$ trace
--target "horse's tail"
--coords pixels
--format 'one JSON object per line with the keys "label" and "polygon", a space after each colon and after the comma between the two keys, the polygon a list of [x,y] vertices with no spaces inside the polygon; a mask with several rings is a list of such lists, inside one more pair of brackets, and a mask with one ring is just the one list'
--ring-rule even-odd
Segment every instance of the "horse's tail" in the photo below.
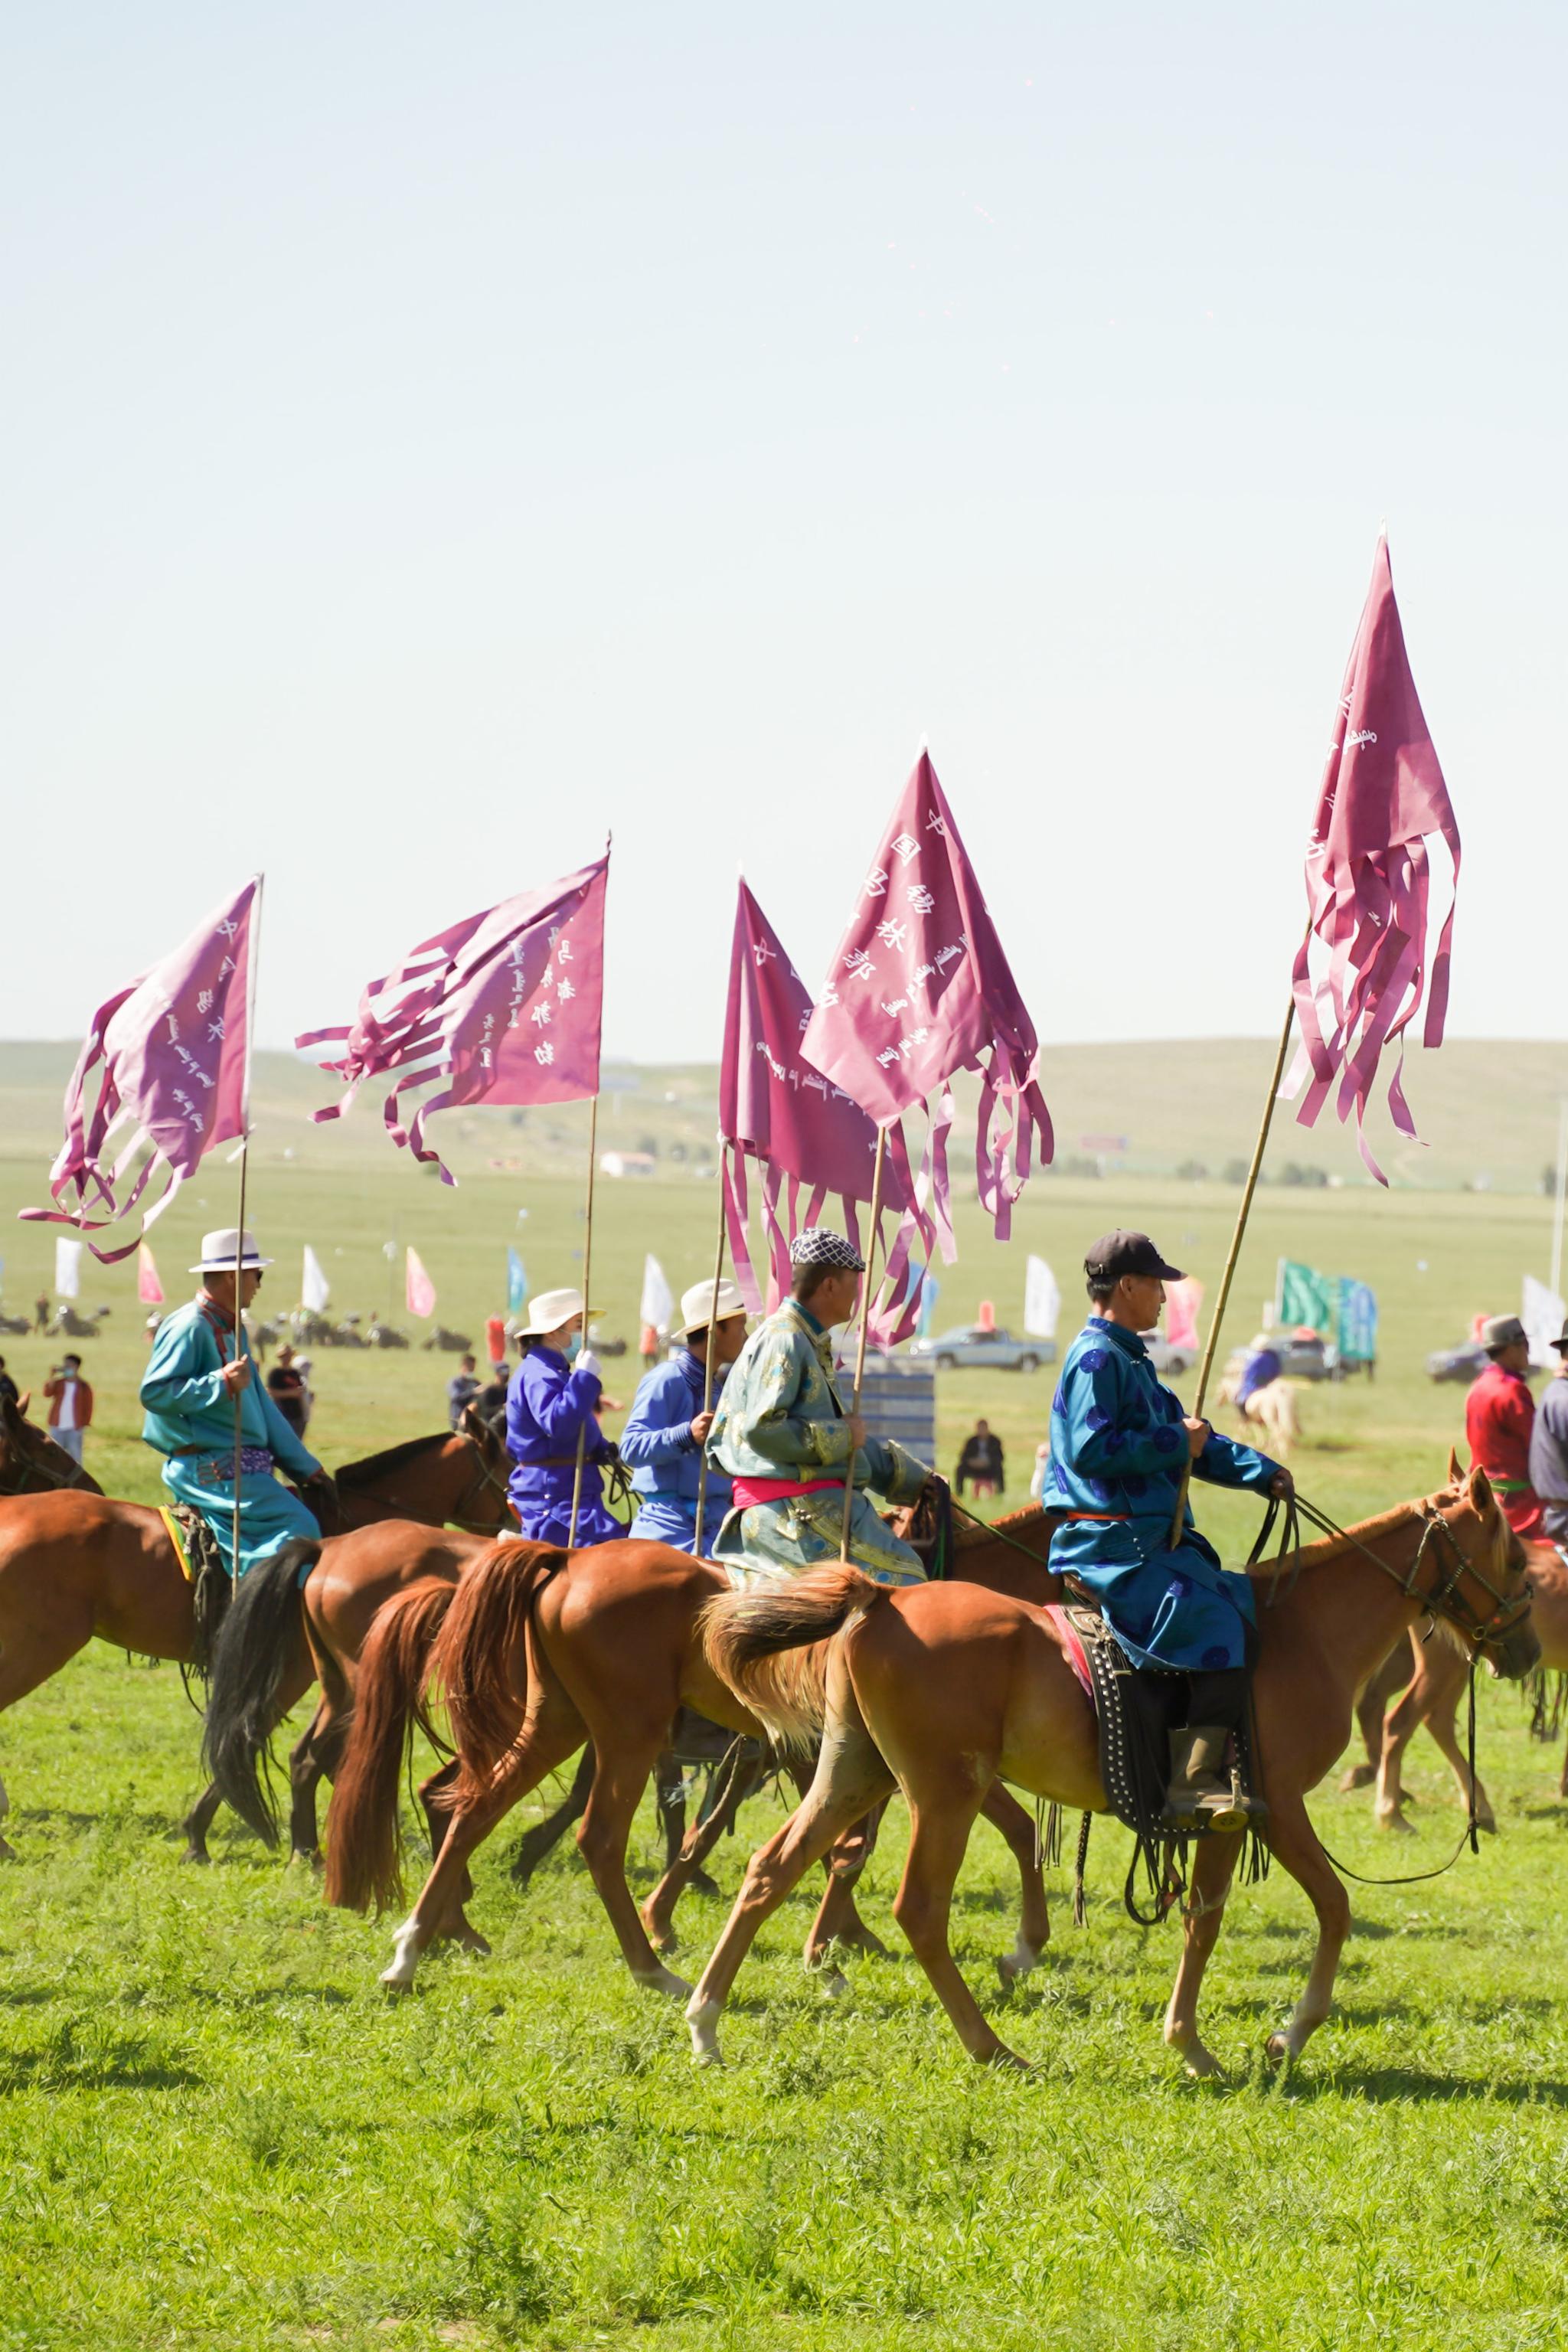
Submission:
{"label": "horse's tail", "polygon": [[377,1612],[359,1660],[348,1739],[335,1780],[328,1814],[329,1835],[324,1892],[328,1904],[364,1911],[373,1902],[378,1913],[399,1900],[402,1891],[399,1772],[417,1724],[422,1727],[421,1693],[433,1642],[451,1607],[457,1589],[447,1578],[427,1578],[392,1596]]}
{"label": "horse's tail", "polygon": [[542,1583],[567,1564],[566,1549],[513,1538],[496,1542],[465,1570],[430,1657],[426,1688],[440,1685],[460,1767],[451,1797],[455,1805],[471,1801],[488,1786],[493,1771],[518,1735],[522,1679],[520,1660],[534,1601]]}
{"label": "horse's tail", "polygon": [[821,1733],[825,1718],[828,1643],[853,1617],[885,1599],[889,1590],[849,1565],[835,1563],[747,1591],[721,1594],[707,1604],[699,1623],[708,1661],[727,1686],[762,1718],[776,1743],[796,1748],[809,1748]]}
{"label": "horse's tail", "polygon": [[269,1847],[278,1842],[277,1807],[271,1784],[269,1741],[280,1717],[279,1695],[292,1651],[301,1633],[300,1569],[320,1559],[321,1544],[296,1538],[239,1578],[213,1643],[203,1743],[203,1761],[221,1797]]}

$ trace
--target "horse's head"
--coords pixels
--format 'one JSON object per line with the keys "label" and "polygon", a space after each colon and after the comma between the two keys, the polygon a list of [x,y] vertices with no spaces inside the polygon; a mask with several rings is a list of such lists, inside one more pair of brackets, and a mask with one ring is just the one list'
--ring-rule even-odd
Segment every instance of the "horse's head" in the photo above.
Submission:
{"label": "horse's head", "polygon": [[484,1532],[510,1533],[514,1526],[507,1491],[510,1464],[500,1426],[484,1417],[471,1402],[462,1408],[457,1426],[458,1434],[468,1441],[478,1459],[475,1485],[464,1498],[464,1523]]}
{"label": "horse's head", "polygon": [[1524,1546],[1504,1516],[1488,1475],[1479,1465],[1465,1473],[1451,1449],[1447,1486],[1419,1507],[1426,1524],[1413,1573],[1413,1591],[1457,1633],[1465,1649],[1481,1656],[1495,1677],[1521,1680],[1541,1661],[1541,1644],[1530,1616],[1531,1598]]}
{"label": "horse's head", "polygon": [[30,1420],[9,1397],[0,1398],[0,1496],[12,1496],[74,1486],[97,1493],[96,1484],[75,1459]]}

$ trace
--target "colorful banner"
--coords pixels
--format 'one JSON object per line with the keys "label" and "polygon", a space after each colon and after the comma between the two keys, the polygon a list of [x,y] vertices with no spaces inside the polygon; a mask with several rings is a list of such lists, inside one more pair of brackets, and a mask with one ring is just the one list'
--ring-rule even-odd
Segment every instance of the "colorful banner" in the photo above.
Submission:
{"label": "colorful banner", "polygon": [[1172,1347],[1194,1352],[1199,1349],[1198,1316],[1204,1294],[1204,1285],[1194,1276],[1165,1283],[1164,1328],[1167,1343]]}
{"label": "colorful banner", "polygon": [[405,1269],[405,1297],[407,1311],[416,1317],[427,1319],[436,1313],[437,1295],[434,1286],[416,1252],[410,1246],[406,1248]]}
{"label": "colorful banner", "polygon": [[59,1237],[56,1244],[54,1288],[58,1298],[72,1300],[80,1297],[79,1276],[82,1245],[80,1242]]}
{"label": "colorful banner", "polygon": [[1279,1265],[1277,1307],[1277,1322],[1287,1328],[1310,1328],[1328,1338],[1334,1332],[1338,1317],[1339,1287],[1337,1279],[1321,1274],[1305,1264],[1282,1259]]}
{"label": "colorful banner", "polygon": [[144,1242],[138,1245],[138,1270],[137,1295],[140,1304],[159,1305],[164,1303],[164,1296],[153,1253]]}
{"label": "colorful banner", "polygon": [[527,1291],[527,1280],[524,1262],[516,1248],[509,1245],[507,1252],[507,1292],[509,1314],[514,1315],[521,1311],[526,1302]]}
{"label": "colorful banner", "polygon": [[1530,1342],[1530,1359],[1531,1365],[1555,1370],[1562,1360],[1553,1344],[1568,1326],[1568,1308],[1562,1298],[1531,1276],[1523,1276],[1521,1318]]}
{"label": "colorful banner", "polygon": [[[142,1233],[111,1251],[89,1243],[100,1261],[114,1263],[131,1255],[209,1149],[247,1133],[252,933],[260,880],[255,877],[202,922],[171,954],[99,1007],[65,1095],[66,1138],[49,1175],[55,1207],[23,1209],[23,1219],[69,1223],[90,1234],[132,1213],[160,1164],[168,1171],[165,1187],[143,1217]],[[97,1102],[88,1114],[89,1078],[101,1064]],[[130,1171],[143,1150],[147,1155],[132,1179]]]}
{"label": "colorful banner", "polygon": [[662,1336],[669,1333],[675,1311],[674,1295],[657,1257],[646,1254],[638,1318],[642,1325]]}
{"label": "colorful banner", "polygon": [[310,1244],[303,1245],[300,1292],[300,1304],[308,1312],[319,1314],[324,1310],[330,1300],[330,1286],[317,1255]]}
{"label": "colorful banner", "polygon": [[1344,1277],[1341,1281],[1336,1346],[1342,1363],[1372,1363],[1377,1356],[1378,1308],[1375,1294],[1366,1283]]}

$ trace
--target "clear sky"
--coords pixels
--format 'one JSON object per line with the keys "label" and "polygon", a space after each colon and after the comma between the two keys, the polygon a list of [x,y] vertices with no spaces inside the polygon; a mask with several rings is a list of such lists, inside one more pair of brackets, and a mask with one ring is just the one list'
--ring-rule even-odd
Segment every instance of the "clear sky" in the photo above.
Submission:
{"label": "clear sky", "polygon": [[715,1055],[738,864],[815,982],[921,736],[925,734],[1044,1040],[1275,1031],[1301,917],[1300,856],[1341,677],[1384,514],[1412,660],[1465,838],[1451,1025],[1468,1034],[1563,1035],[1560,953],[1542,919],[1564,866],[1564,15],[1547,5],[107,5],[12,10],[0,50],[0,190],[5,205],[5,1035],[63,1035],[257,865],[268,872],[260,1042],[349,1016],[360,982],[458,915],[586,861],[614,827],[605,1046],[644,1059]]}

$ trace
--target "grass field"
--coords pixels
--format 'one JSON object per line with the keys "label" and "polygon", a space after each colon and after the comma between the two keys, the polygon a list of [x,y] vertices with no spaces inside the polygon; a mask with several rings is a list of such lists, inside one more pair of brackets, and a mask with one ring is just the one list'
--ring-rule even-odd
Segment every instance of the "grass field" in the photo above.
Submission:
{"label": "grass field", "polygon": [[[1358,1889],[1339,2014],[1286,2080],[1260,2070],[1261,2042],[1298,1991],[1310,1946],[1306,1902],[1281,1876],[1238,1895],[1209,1980],[1208,2037],[1233,2070],[1222,2088],[1181,2080],[1158,2041],[1176,1936],[1137,1931],[1119,1910],[1126,1834],[1096,1830],[1088,1929],[1073,1931],[1057,1874],[1058,1945],[1012,2005],[1005,2035],[1041,2065],[1022,2083],[973,2074],[887,1917],[903,1834],[896,1810],[868,1876],[866,1907],[896,1957],[852,1963],[852,1998],[826,2005],[798,1968],[805,1900],[783,1912],[738,1990],[721,2074],[692,2070],[677,2013],[628,1985],[582,1868],[568,1848],[523,1898],[505,1880],[506,1834],[481,1854],[477,1914],[497,1946],[491,1960],[436,1959],[401,2006],[377,1993],[387,1929],[321,1908],[315,1887],[226,1826],[208,1873],[183,1869],[172,1826],[195,1782],[196,1727],[176,1677],[98,1646],[0,1722],[19,1865],[0,1874],[0,2347],[532,2346],[1081,2347],[1558,2346],[1568,2240],[1568,2050],[1558,1759],[1529,1744],[1513,1695],[1485,1694],[1481,1758],[1503,1834],[1431,1885]],[[1302,1487],[1343,1519],[1437,1484],[1464,1400],[1425,1381],[1421,1359],[1546,1268],[1548,1205],[1529,1196],[1268,1191],[1261,1197],[1233,1332],[1245,1339],[1282,1252],[1371,1280],[1384,1305],[1379,1378],[1306,1395]],[[317,1129],[294,1160],[269,1137],[252,1178],[252,1217],[280,1262],[264,1302],[293,1299],[301,1242],[317,1246],[342,1307],[386,1304],[385,1239],[414,1242],[437,1282],[442,1317],[478,1332],[515,1241],[536,1286],[574,1277],[581,1186],[568,1174],[468,1166],[456,1192],[426,1181],[378,1141],[369,1119],[342,1147]],[[937,1322],[963,1320],[984,1297],[1016,1322],[1027,1249],[1068,1276],[1090,1236],[1113,1221],[1142,1224],[1212,1286],[1236,1197],[1218,1184],[1054,1181],[1033,1187],[1005,1253],[965,1214]],[[601,1186],[594,1282],[608,1328],[632,1336],[643,1251],[656,1250],[677,1289],[710,1269],[714,1188],[675,1179]],[[446,1358],[319,1353],[316,1443],[329,1463],[439,1424]],[[140,1317],[128,1268],[89,1275],[83,1303],[111,1303],[107,1336],[84,1349],[100,1402],[89,1460],[110,1490],[152,1499],[155,1465],[136,1440]],[[1422,1743],[1412,1753],[1419,1835],[1389,1852],[1361,1798],[1314,1801],[1330,1843],[1363,1870],[1424,1868],[1447,1853],[1460,1825],[1446,1773]],[[980,1412],[1003,1431],[1020,1492],[1050,1395],[1045,1374],[945,1380],[940,1402],[944,1460]],[[955,1939],[977,1986],[1011,1937],[1010,1864],[984,1829],[966,1864]],[[172,1298],[202,1226],[230,1221],[233,1171],[210,1162],[155,1238]],[[8,1226],[6,1300],[30,1298],[53,1259],[47,1228]],[[6,1130],[0,1218],[39,1192],[39,1160]],[[1255,1506],[1205,1496],[1205,1523],[1234,1558],[1255,1525]],[[21,1381],[36,1382],[58,1348],[34,1339],[0,1343]],[[681,1920],[693,1962],[718,1932],[720,1906],[690,1899]],[[655,1842],[646,1809],[633,1853],[638,1881],[651,1879]],[[739,1876],[746,1834],[717,1858],[726,1888]],[[742,1826],[760,1836],[779,1816],[763,1798]]]}

